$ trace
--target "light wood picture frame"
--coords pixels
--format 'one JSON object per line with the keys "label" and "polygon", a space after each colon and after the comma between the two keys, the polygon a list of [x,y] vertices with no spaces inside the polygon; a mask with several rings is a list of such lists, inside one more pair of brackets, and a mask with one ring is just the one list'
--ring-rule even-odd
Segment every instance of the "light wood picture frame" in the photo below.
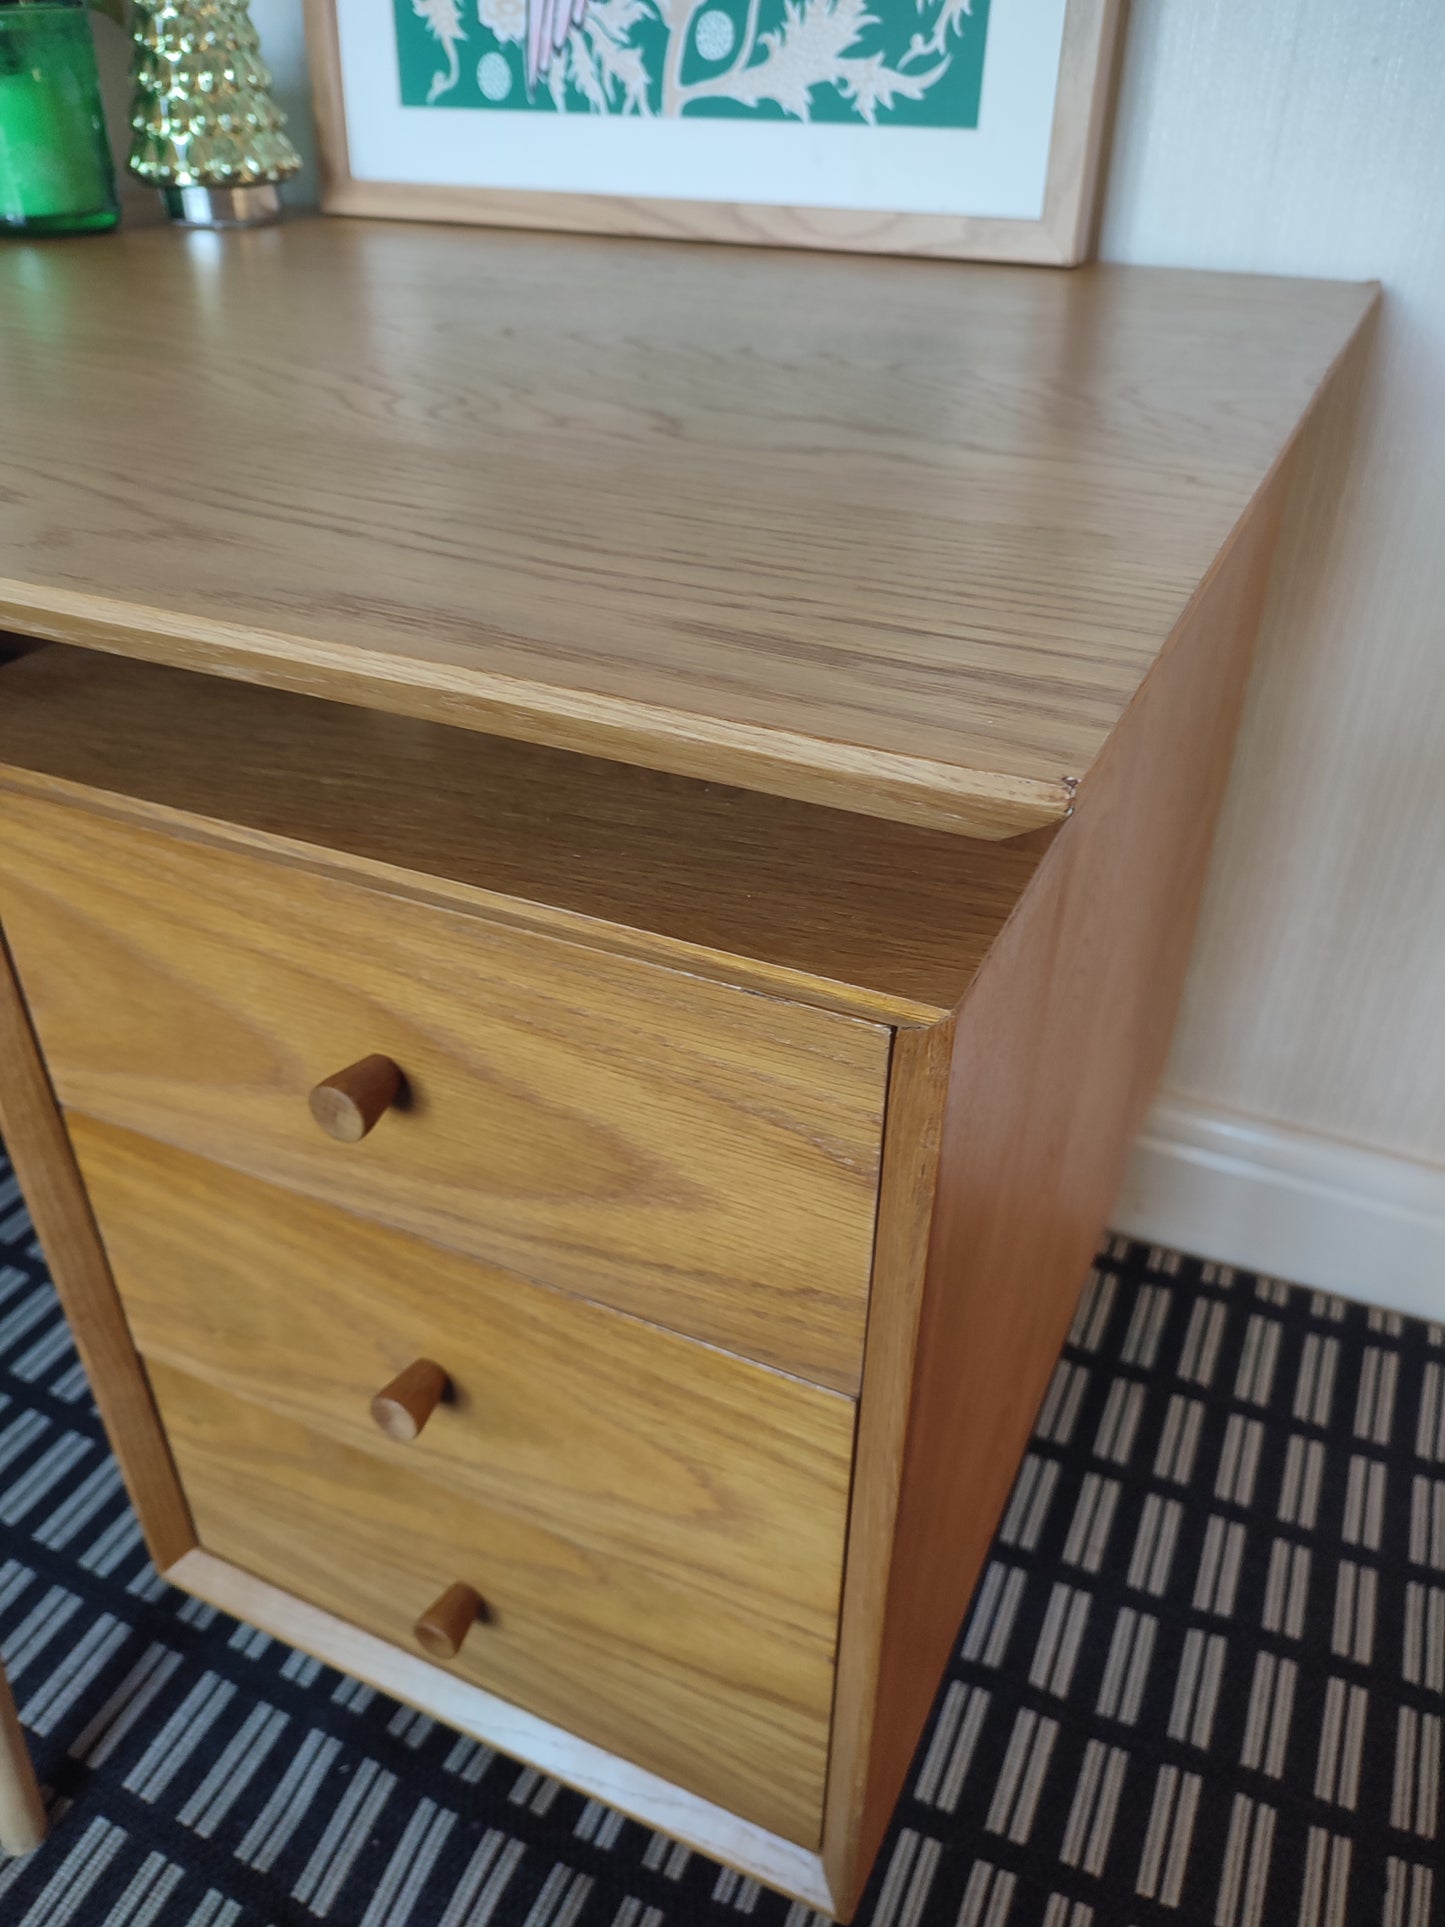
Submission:
{"label": "light wood picture frame", "polygon": [[[1088,256],[1124,0],[571,0],[539,0],[305,0],[322,176],[322,207],[328,213],[611,234],[1072,266]],[[804,96],[832,104],[807,121],[767,100],[767,112],[684,117],[681,106],[649,114],[582,111],[566,62],[592,87],[597,71],[586,47],[616,44],[604,27],[646,16],[691,40],[667,65],[673,98],[706,90],[676,86],[676,74],[698,60],[699,28],[713,22],[708,44],[736,44],[732,83],[755,104],[760,73],[791,23],[846,14],[859,24],[853,44],[868,56],[834,64],[858,72],[890,57],[869,51],[870,36],[932,15],[940,16],[935,36],[985,29],[975,60],[974,124],[890,125],[876,97],[863,103],[847,78]],[[538,73],[537,19],[556,22],[557,48],[546,71]],[[916,79],[928,57],[921,32],[895,66]],[[416,78],[418,46],[428,49],[436,73],[423,93]],[[707,194],[677,192],[677,183],[701,180]],[[814,185],[801,197],[786,190],[797,179]],[[758,24],[782,10],[770,36]],[[837,204],[820,204],[843,181]]]}

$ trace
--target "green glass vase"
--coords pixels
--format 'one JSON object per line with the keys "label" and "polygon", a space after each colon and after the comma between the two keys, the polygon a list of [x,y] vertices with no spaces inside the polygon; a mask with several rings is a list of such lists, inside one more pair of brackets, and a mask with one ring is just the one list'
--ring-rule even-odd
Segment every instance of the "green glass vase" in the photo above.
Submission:
{"label": "green glass vase", "polygon": [[89,16],[81,0],[0,0],[0,232],[34,235],[90,231],[114,228],[119,214],[111,156],[105,130]]}

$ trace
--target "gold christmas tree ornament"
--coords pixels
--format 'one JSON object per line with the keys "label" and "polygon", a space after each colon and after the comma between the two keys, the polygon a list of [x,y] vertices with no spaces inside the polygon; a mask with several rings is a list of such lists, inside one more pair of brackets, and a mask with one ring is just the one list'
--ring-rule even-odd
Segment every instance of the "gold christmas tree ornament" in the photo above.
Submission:
{"label": "gold christmas tree ornament", "polygon": [[271,75],[260,56],[258,38],[245,0],[132,0],[133,84],[129,170],[161,190],[171,218],[197,226],[247,226],[275,219],[280,213],[279,183],[296,172],[301,160],[284,130],[284,116],[271,97]]}

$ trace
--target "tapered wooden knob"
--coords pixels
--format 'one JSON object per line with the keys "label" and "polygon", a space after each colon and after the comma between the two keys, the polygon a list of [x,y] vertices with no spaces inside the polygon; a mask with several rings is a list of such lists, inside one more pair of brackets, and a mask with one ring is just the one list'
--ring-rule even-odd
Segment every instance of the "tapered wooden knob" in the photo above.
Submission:
{"label": "tapered wooden knob", "polygon": [[483,1603],[479,1595],[463,1582],[449,1587],[415,1623],[414,1634],[423,1649],[437,1659],[449,1660],[455,1658],[471,1627],[482,1614]]}
{"label": "tapered wooden knob", "polygon": [[406,1444],[416,1439],[447,1392],[448,1377],[439,1365],[429,1359],[417,1359],[372,1398],[370,1410],[375,1423],[388,1437]]}
{"label": "tapered wooden knob", "polygon": [[366,1136],[401,1093],[403,1078],[399,1067],[386,1055],[374,1054],[360,1060],[318,1084],[309,1095],[309,1108],[318,1125],[330,1136],[339,1142],[356,1143]]}

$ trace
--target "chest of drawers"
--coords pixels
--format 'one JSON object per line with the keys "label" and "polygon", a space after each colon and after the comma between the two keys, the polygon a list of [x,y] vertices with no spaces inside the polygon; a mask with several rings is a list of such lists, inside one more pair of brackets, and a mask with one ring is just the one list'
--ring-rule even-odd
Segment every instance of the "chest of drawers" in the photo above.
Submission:
{"label": "chest of drawers", "polygon": [[[0,536],[0,616],[20,638],[0,668],[0,1119],[157,1564],[176,1583],[829,1913],[854,1910],[976,1577],[1168,1038],[1288,474],[1283,458],[1371,306],[1369,290],[1166,274],[958,269],[310,222],[212,254],[174,234],[40,254],[45,302],[14,272],[0,478],[25,510]],[[162,391],[175,426],[161,467],[126,466]]]}

